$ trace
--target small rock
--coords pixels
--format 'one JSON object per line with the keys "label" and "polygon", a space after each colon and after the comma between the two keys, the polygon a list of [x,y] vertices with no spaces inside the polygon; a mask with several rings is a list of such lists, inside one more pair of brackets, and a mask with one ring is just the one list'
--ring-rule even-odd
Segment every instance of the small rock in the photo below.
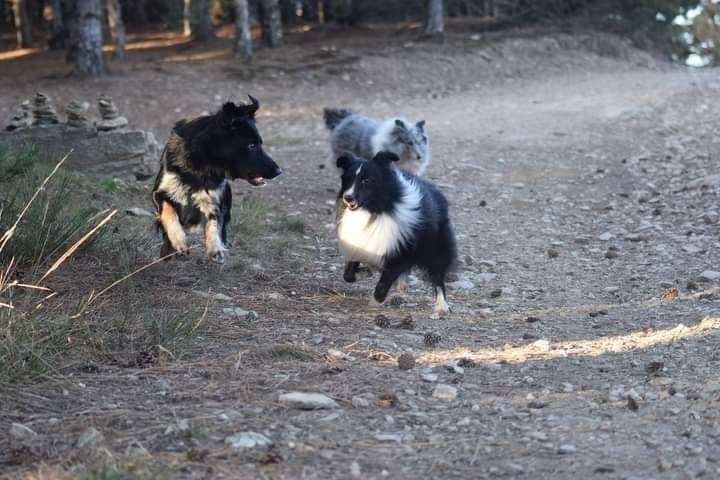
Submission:
{"label": "small rock", "polygon": [[351,400],[352,405],[356,408],[365,408],[369,407],[370,404],[368,400],[360,396],[353,396]]}
{"label": "small rock", "polygon": [[490,297],[493,298],[499,298],[502,294],[502,289],[498,289],[500,288],[496,289],[495,289],[490,292]]}
{"label": "small rock", "polygon": [[398,361],[398,366],[400,370],[410,370],[414,367],[416,362],[414,356],[409,353],[402,353],[398,358],[397,363]]}
{"label": "small rock", "polygon": [[697,281],[702,282],[711,282],[720,279],[720,272],[717,271],[707,270],[705,271],[704,271],[698,276]]}
{"label": "small rock", "polygon": [[273,442],[267,437],[261,434],[254,432],[240,432],[233,435],[226,437],[224,441],[234,449],[268,448],[272,446]]}
{"label": "small rock", "polygon": [[455,400],[457,397],[458,392],[456,387],[450,385],[444,384],[438,384],[434,390],[432,396],[439,399],[448,401]]}
{"label": "small rock", "polygon": [[373,436],[377,440],[381,442],[392,442],[400,444],[403,443],[404,437],[402,434],[377,434]]}
{"label": "small rock", "polygon": [[606,232],[598,236],[598,239],[602,241],[608,241],[615,237],[612,233],[608,232]]}
{"label": "small rock", "polygon": [[475,287],[474,283],[470,281],[465,279],[461,279],[453,282],[448,283],[448,286],[454,290],[462,291],[466,291],[471,290]]}
{"label": "small rock", "polygon": [[717,212],[711,211],[713,212],[708,212],[704,214],[702,218],[705,223],[710,225],[717,224],[720,218]]}
{"label": "small rock", "polygon": [[558,449],[558,454],[571,454],[576,452],[577,451],[575,446],[571,444],[562,444]]}
{"label": "small rock", "polygon": [[361,474],[361,470],[359,465],[357,461],[353,461],[350,465],[350,472],[351,476],[355,477],[359,477]]}
{"label": "small rock", "polygon": [[618,248],[614,248],[610,247],[612,248],[608,248],[604,256],[608,259],[613,259],[618,257],[620,252],[616,249]]}
{"label": "small rock", "polygon": [[256,311],[250,310],[250,312],[249,310],[245,316],[245,319],[248,321],[254,321],[258,319],[259,317]]}
{"label": "small rock", "polygon": [[332,399],[322,394],[316,393],[291,392],[289,393],[279,395],[278,401],[290,407],[306,410],[325,409],[333,409],[339,407],[337,403]]}
{"label": "small rock", "polygon": [[647,237],[637,233],[633,233],[625,235],[624,239],[631,242],[637,242],[646,241]]}
{"label": "small rock", "polygon": [[90,427],[83,432],[78,439],[76,443],[77,448],[82,449],[90,447],[91,448],[102,442],[104,438],[101,432],[100,432],[94,428]]}
{"label": "small rock", "polygon": [[10,435],[14,438],[20,440],[26,440],[32,438],[37,437],[37,433],[25,425],[20,423],[12,423],[10,430]]}
{"label": "small rock", "polygon": [[527,323],[535,323],[540,321],[540,318],[533,316],[527,316],[524,321]]}
{"label": "small rock", "polygon": [[226,316],[239,318],[240,317],[244,318],[245,317],[246,317],[249,312],[239,307],[229,307],[227,308],[223,308],[222,311]]}
{"label": "small rock", "polygon": [[555,258],[559,257],[560,254],[559,251],[551,248],[546,251],[548,257],[551,258]]}
{"label": "small rock", "polygon": [[437,374],[431,373],[425,373],[420,376],[422,380],[429,383],[433,383],[437,381],[439,377],[438,376]]}

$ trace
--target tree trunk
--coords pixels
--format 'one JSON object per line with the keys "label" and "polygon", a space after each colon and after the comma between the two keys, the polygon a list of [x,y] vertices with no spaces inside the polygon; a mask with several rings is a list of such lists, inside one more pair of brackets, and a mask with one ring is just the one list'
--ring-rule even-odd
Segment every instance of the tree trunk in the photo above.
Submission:
{"label": "tree trunk", "polygon": [[244,56],[248,58],[252,57],[252,35],[248,0],[235,0],[236,11],[235,26],[235,54]]}
{"label": "tree trunk", "polygon": [[52,18],[50,28],[50,37],[48,43],[49,49],[60,49],[64,47],[66,39],[66,32],[63,17],[62,5],[61,0],[50,0],[50,6],[52,13]]}
{"label": "tree trunk", "polygon": [[32,45],[32,39],[31,24],[27,9],[27,4],[26,0],[12,0],[12,10],[14,19],[14,23],[16,31],[17,44],[17,48],[30,48]]}
{"label": "tree trunk", "polygon": [[429,35],[442,35],[444,30],[443,19],[443,0],[429,0],[428,11],[428,18],[425,33]]}
{"label": "tree trunk", "polygon": [[113,57],[118,60],[124,59],[125,55],[126,38],[121,5],[119,0],[107,0],[107,18],[111,36],[113,41],[114,49]]}
{"label": "tree trunk", "polygon": [[185,0],[185,13],[184,30],[186,34],[190,34],[194,40],[201,41],[207,41],[213,39],[215,35],[214,27],[210,17],[209,0]]}
{"label": "tree trunk", "polygon": [[263,6],[263,14],[264,20],[263,25],[264,39],[267,45],[274,48],[282,45],[283,41],[282,20],[281,15],[280,0],[262,0]]}
{"label": "tree trunk", "polygon": [[[74,56],[75,72],[97,76],[103,74],[105,70],[102,48],[102,7],[101,0],[76,0],[73,24],[73,31],[72,35],[75,51]],[[74,48],[71,44],[69,48]]]}
{"label": "tree trunk", "polygon": [[484,14],[485,16],[494,17],[495,15],[495,4],[494,0],[484,0]]}

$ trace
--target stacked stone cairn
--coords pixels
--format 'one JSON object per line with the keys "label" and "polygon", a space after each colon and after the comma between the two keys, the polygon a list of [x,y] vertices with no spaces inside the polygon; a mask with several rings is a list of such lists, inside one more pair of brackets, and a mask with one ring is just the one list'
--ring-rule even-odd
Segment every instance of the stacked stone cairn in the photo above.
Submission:
{"label": "stacked stone cairn", "polygon": [[49,97],[45,94],[41,92],[37,92],[33,102],[33,124],[38,126],[58,124],[59,122],[58,117]]}
{"label": "stacked stone cairn", "polygon": [[6,127],[6,131],[13,131],[29,127],[32,125],[33,121],[32,112],[32,108],[31,104],[29,100],[24,100],[11,119],[10,123]]}
{"label": "stacked stone cairn", "polygon": [[102,119],[95,124],[98,131],[110,131],[120,129],[127,126],[128,120],[124,117],[119,115],[119,112],[111,98],[102,94],[98,100],[98,108]]}
{"label": "stacked stone cairn", "polygon": [[67,106],[65,110],[67,117],[67,124],[69,127],[84,128],[89,125],[89,119],[86,113],[88,106],[87,102],[83,103],[73,100]]}

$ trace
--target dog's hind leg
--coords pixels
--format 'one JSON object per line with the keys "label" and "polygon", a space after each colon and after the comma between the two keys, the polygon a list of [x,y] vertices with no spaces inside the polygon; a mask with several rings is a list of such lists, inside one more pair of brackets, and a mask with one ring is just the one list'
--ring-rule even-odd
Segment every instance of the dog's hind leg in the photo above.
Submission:
{"label": "dog's hind leg", "polygon": [[188,252],[187,239],[179,219],[177,211],[171,203],[167,201],[163,201],[160,205],[159,218],[159,222],[163,231],[164,237],[164,242],[161,251],[161,256],[166,256],[174,252],[184,255]]}
{"label": "dog's hind leg", "polygon": [[435,300],[434,311],[437,313],[446,313],[450,312],[450,307],[447,302],[446,297],[446,291],[444,277],[444,273],[440,273],[432,272],[430,276],[435,295]]}
{"label": "dog's hind leg", "polygon": [[352,283],[356,281],[356,274],[359,269],[359,262],[350,262],[350,261],[346,263],[343,274],[343,279],[348,283]]}

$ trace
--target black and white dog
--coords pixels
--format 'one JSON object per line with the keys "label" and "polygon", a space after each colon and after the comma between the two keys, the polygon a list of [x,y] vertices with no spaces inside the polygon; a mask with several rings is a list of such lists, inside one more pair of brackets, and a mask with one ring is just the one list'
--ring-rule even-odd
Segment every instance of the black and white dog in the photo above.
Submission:
{"label": "black and white dog", "polygon": [[183,254],[188,250],[185,228],[203,225],[207,258],[218,263],[224,263],[227,247],[227,230],[231,215],[232,195],[229,180],[241,178],[255,186],[263,186],[267,179],[276,178],[281,172],[277,164],[262,150],[262,139],[255,125],[255,114],[259,107],[258,101],[250,96],[251,103],[247,105],[236,105],[230,102],[224,104],[218,113],[199,117],[189,121],[182,120],[176,124],[162,153],[160,170],[157,176],[152,196],[157,214],[157,222],[164,239],[161,256],[166,256],[175,252]]}
{"label": "black and white dog", "polygon": [[389,290],[400,276],[415,267],[425,271],[435,291],[435,312],[447,312],[449,308],[446,298],[445,283],[446,275],[456,262],[456,241],[449,217],[447,200],[437,187],[426,180],[396,168],[394,163],[400,159],[395,153],[380,152],[367,162],[349,153],[343,154],[335,162],[342,173],[336,222],[340,249],[347,260],[344,272],[345,281],[354,283],[360,262],[380,270],[382,275],[375,288],[371,302],[382,303],[386,298]]}

